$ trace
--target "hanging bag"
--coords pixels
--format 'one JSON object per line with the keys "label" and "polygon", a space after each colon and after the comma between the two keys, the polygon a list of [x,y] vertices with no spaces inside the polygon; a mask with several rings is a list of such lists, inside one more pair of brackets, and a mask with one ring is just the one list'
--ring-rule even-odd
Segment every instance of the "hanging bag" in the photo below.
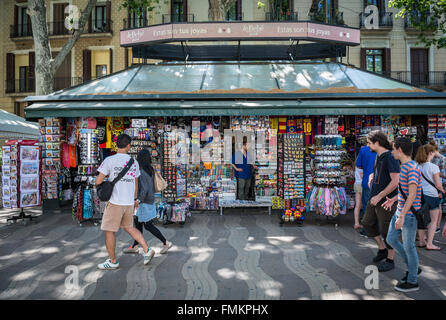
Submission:
{"label": "hanging bag", "polygon": [[161,192],[167,188],[168,184],[157,170],[154,170],[154,182],[155,192]]}
{"label": "hanging bag", "polygon": [[96,186],[97,190],[97,194],[100,200],[103,201],[109,201],[112,195],[114,185],[125,175],[133,164],[134,160],[132,157],[130,160],[124,168],[113,181],[105,181],[101,183],[102,184]]}
{"label": "hanging bag", "polygon": [[[421,207],[418,211],[414,209],[413,204],[410,209],[411,211],[415,216],[417,220],[418,224],[418,229],[426,229],[430,221],[428,204],[424,201],[424,197],[422,192],[421,197]],[[399,190],[403,196],[404,200],[407,201],[407,196],[402,189],[400,183],[398,186]]]}
{"label": "hanging bag", "polygon": [[422,172],[420,171],[422,176],[424,180],[434,187],[437,191],[438,193],[442,195],[441,199],[444,199],[444,193],[439,190],[435,185],[433,182],[426,178]]}

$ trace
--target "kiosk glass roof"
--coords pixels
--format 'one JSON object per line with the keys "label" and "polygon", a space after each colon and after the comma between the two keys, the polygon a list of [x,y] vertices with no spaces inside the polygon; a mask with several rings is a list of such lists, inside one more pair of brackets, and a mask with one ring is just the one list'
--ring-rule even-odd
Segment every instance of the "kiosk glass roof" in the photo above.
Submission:
{"label": "kiosk glass roof", "polygon": [[160,94],[167,93],[196,93],[214,90],[225,90],[229,94],[231,90],[242,89],[270,92],[280,89],[283,93],[294,92],[304,89],[313,91],[329,89],[339,90],[360,89],[378,90],[383,89],[399,89],[411,91],[419,91],[419,89],[404,83],[375,74],[337,63],[316,63],[312,62],[294,63],[270,62],[257,64],[251,63],[222,63],[188,64],[170,63],[151,65],[144,65],[132,68],[101,78],[96,79],[81,85],[56,92],[48,96],[79,96],[86,95],[148,93]]}

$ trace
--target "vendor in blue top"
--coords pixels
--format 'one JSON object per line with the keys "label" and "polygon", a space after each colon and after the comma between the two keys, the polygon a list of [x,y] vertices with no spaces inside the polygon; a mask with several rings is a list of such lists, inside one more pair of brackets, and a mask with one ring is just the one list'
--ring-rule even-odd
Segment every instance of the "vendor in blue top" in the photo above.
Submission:
{"label": "vendor in blue top", "polygon": [[249,164],[247,159],[248,157],[247,149],[248,151],[248,146],[246,137],[244,137],[243,144],[241,150],[233,154],[232,159],[232,164],[231,164],[235,171],[235,175],[238,181],[238,199],[243,200],[247,200],[248,198],[250,188],[252,179],[252,167],[257,170],[257,166]]}

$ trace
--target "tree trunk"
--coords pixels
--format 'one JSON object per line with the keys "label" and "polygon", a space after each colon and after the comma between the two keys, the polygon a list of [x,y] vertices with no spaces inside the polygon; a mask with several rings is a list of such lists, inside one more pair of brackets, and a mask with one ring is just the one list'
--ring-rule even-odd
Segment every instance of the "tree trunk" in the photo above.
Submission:
{"label": "tree trunk", "polygon": [[28,0],[28,12],[31,18],[32,27],[35,52],[35,95],[48,95],[54,91],[54,76],[57,70],[60,66],[69,52],[70,52],[83,31],[88,17],[92,9],[96,4],[97,0],[89,0],[88,3],[79,20],[79,25],[57,56],[53,60],[52,58],[47,26],[46,15],[46,7],[45,0]]}
{"label": "tree trunk", "polygon": [[208,0],[209,4],[209,8],[208,15],[209,21],[222,21],[226,20],[226,16],[227,12],[231,7],[233,4],[237,2],[237,0]]}

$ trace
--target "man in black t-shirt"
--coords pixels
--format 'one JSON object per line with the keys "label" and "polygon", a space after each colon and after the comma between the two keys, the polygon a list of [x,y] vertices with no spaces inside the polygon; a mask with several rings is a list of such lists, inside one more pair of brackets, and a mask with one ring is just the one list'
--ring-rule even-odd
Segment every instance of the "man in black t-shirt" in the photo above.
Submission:
{"label": "man in black t-shirt", "polygon": [[370,191],[370,199],[365,210],[364,216],[361,222],[368,237],[374,238],[379,248],[379,252],[373,260],[376,263],[381,262],[378,267],[380,273],[394,269],[394,250],[386,241],[389,226],[397,207],[395,203],[390,212],[381,206],[387,199],[393,197],[398,193],[397,189],[399,181],[400,166],[399,162],[395,160],[390,150],[393,149],[386,136],[382,131],[376,130],[369,133],[367,137],[367,144],[373,152],[377,152],[377,158],[374,167],[373,174],[369,176]]}

